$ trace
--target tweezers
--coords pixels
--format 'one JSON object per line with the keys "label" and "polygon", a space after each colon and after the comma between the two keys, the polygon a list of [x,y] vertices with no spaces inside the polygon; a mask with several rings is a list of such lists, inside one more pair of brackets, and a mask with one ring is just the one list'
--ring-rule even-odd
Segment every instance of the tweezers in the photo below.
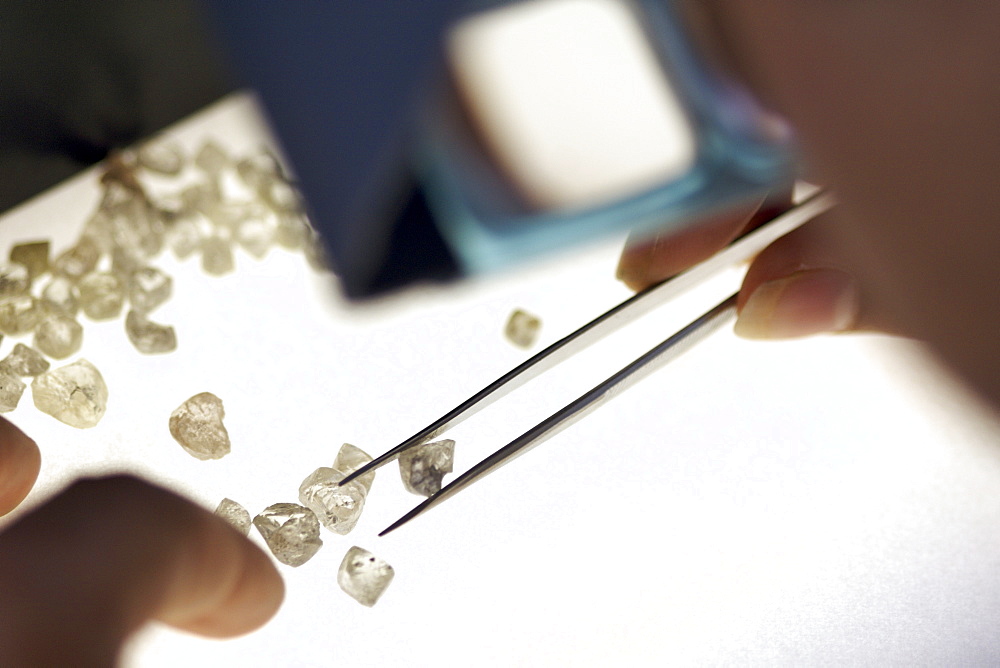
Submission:
{"label": "tweezers", "polygon": [[[345,484],[396,459],[404,451],[428,442],[518,388],[610,334],[633,322],[670,300],[699,285],[724,270],[750,259],[775,240],[828,210],[834,205],[833,195],[817,190],[788,210],[735,241],[714,256],[676,276],[636,294],[533,356],[401,443],[345,477],[339,484]],[[473,466],[378,534],[383,536],[422,514],[561,431],[688,350],[735,318],[737,294],[732,294],[619,371]]]}

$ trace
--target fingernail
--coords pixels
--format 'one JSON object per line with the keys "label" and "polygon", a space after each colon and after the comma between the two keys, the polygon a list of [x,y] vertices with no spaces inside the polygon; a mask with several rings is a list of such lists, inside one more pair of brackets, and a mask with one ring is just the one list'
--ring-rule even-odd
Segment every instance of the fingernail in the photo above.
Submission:
{"label": "fingernail", "polygon": [[853,326],[858,314],[859,302],[856,284],[850,275],[834,269],[816,269],[797,272],[789,276],[762,284],[752,294],[740,312],[734,330],[737,335],[750,339],[777,339],[801,337],[817,333],[845,331]]}

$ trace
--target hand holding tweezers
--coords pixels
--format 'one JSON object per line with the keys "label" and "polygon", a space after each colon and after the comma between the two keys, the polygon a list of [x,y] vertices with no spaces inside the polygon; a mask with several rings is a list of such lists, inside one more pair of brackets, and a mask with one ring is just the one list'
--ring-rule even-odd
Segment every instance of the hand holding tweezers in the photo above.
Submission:
{"label": "hand holding tweezers", "polygon": [[[719,272],[751,258],[773,241],[830,209],[835,203],[832,195],[819,191],[750,233],[742,237],[709,259],[672,278],[635,295],[533,356],[403,442],[347,476],[341,481],[342,485],[397,458],[403,451],[427,442],[563,361],[671,299],[702,283]],[[588,414],[599,406],[686,351],[734,318],[737,294],[733,294],[616,373],[487,457],[434,494],[380,533],[384,535],[447,499]]]}

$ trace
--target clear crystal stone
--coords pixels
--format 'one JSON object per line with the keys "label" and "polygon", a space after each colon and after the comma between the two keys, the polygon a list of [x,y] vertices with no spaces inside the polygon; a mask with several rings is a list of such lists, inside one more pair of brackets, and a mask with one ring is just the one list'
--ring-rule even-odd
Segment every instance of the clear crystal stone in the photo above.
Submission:
{"label": "clear crystal stone", "polygon": [[275,242],[280,246],[288,250],[300,250],[311,237],[312,229],[304,215],[297,213],[283,213],[278,216],[278,220],[275,232]]}
{"label": "clear crystal stone", "polygon": [[43,304],[48,311],[57,311],[72,316],[76,314],[79,308],[78,295],[77,289],[73,282],[62,276],[56,276],[51,279],[41,293]]}
{"label": "clear crystal stone", "polygon": [[455,440],[445,439],[439,441],[425,444],[408,449],[400,454],[398,460],[401,477],[407,491],[419,495],[430,496],[441,489],[443,476],[453,471],[453,463]]}
{"label": "clear crystal stone", "polygon": [[45,354],[56,359],[63,359],[77,352],[81,348],[83,337],[83,328],[73,317],[56,311],[46,316],[38,326],[35,332],[33,342],[36,347]]}
{"label": "clear crystal stone", "polygon": [[36,350],[19,342],[7,356],[0,363],[0,367],[20,377],[28,376],[33,377],[47,370],[51,364]]}
{"label": "clear crystal stone", "polygon": [[394,576],[394,570],[389,564],[367,551],[354,545],[347,552],[339,568],[337,577],[338,583],[342,590],[363,605],[370,607],[374,606],[390,584]]}
{"label": "clear crystal stone", "polygon": [[145,354],[157,354],[170,352],[176,349],[177,345],[175,329],[171,326],[159,324],[151,321],[144,315],[134,310],[130,310],[125,321],[125,325],[127,336],[136,349]]}
{"label": "clear crystal stone", "polygon": [[249,254],[257,259],[264,259],[274,242],[275,227],[272,221],[262,218],[251,218],[241,222],[236,228],[235,237],[238,244]]}
{"label": "clear crystal stone", "polygon": [[10,412],[16,408],[25,389],[26,385],[14,372],[4,366],[0,365],[0,413]]}
{"label": "clear crystal stone", "polygon": [[214,181],[202,181],[189,186],[180,192],[180,196],[183,202],[186,215],[192,215],[197,212],[204,213],[210,211],[222,201],[222,193],[219,184]]}
{"label": "clear crystal stone", "polygon": [[4,299],[20,295],[27,293],[31,285],[31,278],[28,267],[18,262],[12,262],[6,265],[0,266],[0,299]]}
{"label": "clear crystal stone", "polygon": [[0,333],[14,336],[33,332],[44,315],[44,309],[38,300],[28,295],[20,295],[0,301]]}
{"label": "clear crystal stone", "polygon": [[166,175],[176,175],[181,171],[184,165],[184,153],[179,143],[165,138],[157,138],[141,146],[137,154],[138,164],[151,171]]}
{"label": "clear crystal stone", "polygon": [[77,281],[87,274],[93,271],[99,260],[101,252],[97,244],[91,236],[82,236],[76,244],[65,251],[54,261],[52,268],[54,273],[64,276],[73,281]]}
{"label": "clear crystal stone", "polygon": [[95,426],[101,419],[106,411],[108,396],[108,390],[104,380],[99,371],[85,359],[81,359],[76,362],[38,375],[32,383],[32,393],[35,406],[40,410],[71,426],[79,428],[87,428]]}
{"label": "clear crystal stone", "polygon": [[213,513],[223,519],[244,535],[248,535],[251,524],[251,518],[247,510],[240,504],[228,498],[224,498]]}
{"label": "clear crystal stone", "polygon": [[541,322],[539,318],[517,308],[510,316],[505,326],[504,332],[507,339],[514,344],[523,348],[527,348],[533,345],[537,337],[541,326]]}
{"label": "clear crystal stone", "polygon": [[[346,476],[372,461],[373,458],[360,448],[350,443],[344,443],[339,450],[332,467]],[[361,483],[367,493],[370,489],[375,476],[375,471],[371,471],[355,479],[357,482]]]}
{"label": "clear crystal stone", "polygon": [[356,526],[364,507],[367,489],[355,480],[340,487],[339,482],[347,474],[334,468],[322,467],[317,469],[304,480],[299,489],[299,501],[311,510],[325,527],[338,534],[345,535]]}
{"label": "clear crystal stone", "polygon": [[279,503],[268,507],[253,519],[253,523],[260,533],[278,561],[290,566],[296,567],[305,563],[315,555],[323,544],[319,536],[320,529],[319,523],[314,513],[308,508],[292,503]]}
{"label": "clear crystal stone", "polygon": [[255,191],[259,191],[270,181],[284,178],[283,170],[277,158],[269,150],[263,149],[258,152],[239,160],[236,165],[237,173],[246,185]]}
{"label": "clear crystal stone", "polygon": [[11,262],[20,264],[26,267],[32,280],[37,277],[46,273],[49,269],[50,242],[46,239],[41,241],[27,242],[15,245],[11,250],[9,257]]}
{"label": "clear crystal stone", "polygon": [[283,179],[271,179],[264,182],[260,188],[259,193],[270,208],[277,212],[286,213],[299,213],[302,209],[301,197],[295,187]]}
{"label": "clear crystal stone", "polygon": [[208,141],[201,146],[195,155],[194,162],[198,168],[211,175],[216,175],[231,164],[231,160],[226,151],[213,141]]}
{"label": "clear crystal stone", "polygon": [[116,274],[109,272],[92,272],[80,279],[78,285],[80,306],[85,314],[93,320],[105,320],[114,318],[120,315],[125,299],[125,291],[123,282]]}
{"label": "clear crystal stone", "polygon": [[200,460],[219,459],[230,452],[231,445],[228,433],[223,423],[225,413],[221,399],[209,392],[203,392],[189,398],[171,414],[169,421],[169,430],[174,439],[190,454]]}
{"label": "clear crystal stone", "polygon": [[172,279],[168,274],[154,267],[144,267],[132,272],[129,282],[129,299],[134,309],[143,313],[149,313],[170,298],[172,290]]}
{"label": "clear crystal stone", "polygon": [[167,233],[167,240],[170,247],[176,257],[181,260],[186,259],[201,247],[203,236],[201,227],[195,219],[187,217],[177,220],[169,226]]}
{"label": "clear crystal stone", "polygon": [[231,272],[235,269],[235,262],[231,242],[225,237],[218,235],[211,235],[202,240],[201,253],[202,267],[205,272],[214,276],[221,276]]}

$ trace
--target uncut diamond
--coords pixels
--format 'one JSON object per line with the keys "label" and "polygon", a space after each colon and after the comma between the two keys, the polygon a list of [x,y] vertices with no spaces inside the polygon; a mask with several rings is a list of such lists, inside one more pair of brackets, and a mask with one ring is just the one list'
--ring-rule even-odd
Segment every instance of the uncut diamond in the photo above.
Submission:
{"label": "uncut diamond", "polygon": [[172,326],[159,324],[151,321],[142,314],[134,310],[130,310],[125,321],[126,332],[129,339],[136,349],[145,354],[157,354],[170,352],[176,349],[177,345],[175,330]]}
{"label": "uncut diamond", "polygon": [[455,440],[445,439],[440,441],[425,444],[411,448],[400,454],[398,460],[401,477],[407,491],[419,495],[430,496],[440,490],[444,475],[453,471],[453,463]]}
{"label": "uncut diamond", "polygon": [[143,167],[151,171],[166,175],[177,175],[184,166],[184,153],[178,142],[162,139],[158,139],[142,145],[137,154],[138,163]]}
{"label": "uncut diamond", "polygon": [[223,519],[244,535],[248,535],[251,524],[251,518],[247,510],[240,504],[228,498],[224,498],[213,513]]}
{"label": "uncut diamond", "polygon": [[174,439],[190,454],[200,460],[220,459],[231,451],[231,445],[228,433],[223,423],[225,413],[221,399],[209,392],[202,392],[187,400],[171,414],[169,421],[169,430]]}
{"label": "uncut diamond", "polygon": [[110,272],[91,272],[82,278],[78,284],[80,306],[85,314],[93,320],[106,320],[114,318],[120,315],[125,299],[125,291],[123,281],[116,275]]}
{"label": "uncut diamond", "polygon": [[203,270],[210,275],[220,276],[231,272],[236,268],[231,244],[229,240],[218,235],[211,235],[203,240],[201,247],[201,260]]}
{"label": "uncut diamond", "polygon": [[132,273],[129,283],[129,298],[133,308],[138,311],[148,313],[162,304],[170,298],[172,291],[172,279],[168,274],[154,267],[144,267]]}
{"label": "uncut diamond", "polygon": [[345,535],[356,526],[364,507],[367,491],[363,485],[355,481],[340,486],[338,482],[344,478],[344,473],[332,468],[322,467],[317,469],[302,482],[299,489],[299,501],[311,510],[325,527],[338,534]]}
{"label": "uncut diamond", "polygon": [[32,280],[37,277],[46,273],[49,269],[50,241],[42,241],[28,242],[16,245],[11,249],[9,257],[11,262],[18,263],[26,267]]}
{"label": "uncut diamond", "polygon": [[274,243],[275,227],[271,221],[261,218],[251,218],[242,221],[236,228],[235,237],[238,244],[249,254],[257,259],[263,259]]}
{"label": "uncut diamond", "polygon": [[203,235],[200,226],[193,218],[181,218],[169,226],[167,233],[167,242],[176,257],[180,260],[186,259],[201,247]]}
{"label": "uncut diamond", "polygon": [[25,389],[26,385],[17,375],[10,370],[4,367],[0,367],[0,413],[9,412],[16,408]]}
{"label": "uncut diamond", "polygon": [[50,311],[55,310],[71,316],[75,315],[79,309],[78,292],[74,283],[64,276],[57,276],[52,278],[42,291],[41,296],[44,306]]}
{"label": "uncut diamond", "polygon": [[208,141],[200,147],[195,156],[194,162],[197,167],[207,173],[213,175],[217,174],[231,164],[231,160],[227,153],[219,145],[212,141]]}
{"label": "uncut diamond", "polygon": [[255,190],[261,190],[266,184],[275,179],[283,178],[283,171],[279,162],[273,154],[265,149],[263,149],[256,153],[239,160],[236,165],[237,173],[246,185]]}
{"label": "uncut diamond", "polygon": [[511,314],[505,326],[504,332],[507,339],[514,344],[523,348],[527,348],[534,344],[541,326],[541,322],[539,318],[519,309]]}
{"label": "uncut diamond", "polygon": [[390,584],[394,576],[394,569],[387,563],[361,547],[353,546],[347,552],[339,568],[337,577],[338,583],[342,590],[363,605],[370,607],[374,606]]}
{"label": "uncut diamond", "polygon": [[290,566],[296,567],[305,563],[315,555],[323,544],[319,536],[319,523],[314,513],[308,508],[292,503],[279,503],[268,507],[253,519],[253,523],[260,533],[278,561]]}
{"label": "uncut diamond", "polygon": [[36,377],[32,383],[32,393],[35,406],[40,410],[71,426],[79,428],[87,428],[95,426],[102,418],[106,410],[108,395],[108,390],[104,380],[99,371],[85,359],[81,359],[76,362],[44,373]]}
{"label": "uncut diamond", "polygon": [[304,215],[296,213],[287,213],[279,215],[274,237],[275,241],[279,246],[292,251],[301,249],[310,238],[312,231]]}
{"label": "uncut diamond", "polygon": [[[372,457],[358,447],[348,443],[343,443],[333,463],[333,468],[340,472],[345,476],[353,472],[372,461]],[[367,493],[370,489],[375,476],[375,471],[371,471],[355,479],[357,482],[361,483]]]}
{"label": "uncut diamond", "polygon": [[54,273],[64,276],[76,282],[95,268],[100,256],[100,250],[94,240],[89,236],[84,236],[74,245],[61,254],[54,262],[52,268]]}
{"label": "uncut diamond", "polygon": [[0,267],[0,299],[22,295],[28,292],[31,284],[31,277],[28,269],[25,265],[18,262],[12,262],[8,264]]}
{"label": "uncut diamond", "polygon": [[38,300],[28,295],[22,295],[8,298],[0,302],[0,333],[14,336],[32,332],[38,325],[44,314],[44,309]]}
{"label": "uncut diamond", "polygon": [[35,332],[33,342],[36,348],[47,355],[56,359],[63,359],[77,352],[82,345],[83,333],[83,327],[71,316],[57,312],[49,315],[39,324]]}
{"label": "uncut diamond", "polygon": [[20,377],[28,376],[33,377],[47,370],[51,364],[36,350],[19,342],[7,357],[0,361],[0,367]]}

